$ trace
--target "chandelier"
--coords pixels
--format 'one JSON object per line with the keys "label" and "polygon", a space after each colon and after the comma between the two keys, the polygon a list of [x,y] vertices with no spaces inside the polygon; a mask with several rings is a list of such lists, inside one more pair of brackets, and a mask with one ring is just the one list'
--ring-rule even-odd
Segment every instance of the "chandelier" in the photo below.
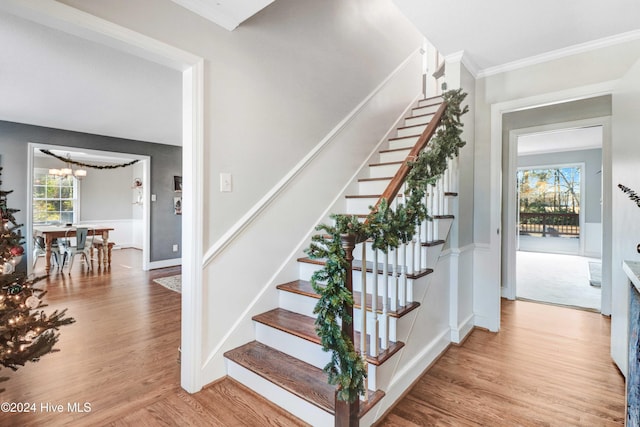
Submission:
{"label": "chandelier", "polygon": [[65,177],[70,176],[76,177],[77,179],[81,179],[87,176],[87,170],[81,167],[74,170],[71,161],[69,154],[68,153],[67,158],[66,167],[58,169],[56,168],[52,168],[47,171],[49,175]]}

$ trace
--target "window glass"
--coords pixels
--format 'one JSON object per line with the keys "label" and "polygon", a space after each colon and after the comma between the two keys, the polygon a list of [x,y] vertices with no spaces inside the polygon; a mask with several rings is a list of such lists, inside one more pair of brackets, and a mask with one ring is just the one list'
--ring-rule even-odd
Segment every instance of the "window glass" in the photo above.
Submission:
{"label": "window glass", "polygon": [[77,189],[76,180],[72,177],[61,177],[49,175],[47,169],[34,168],[34,175],[33,198],[33,217],[34,223],[75,223],[75,212],[77,205]]}

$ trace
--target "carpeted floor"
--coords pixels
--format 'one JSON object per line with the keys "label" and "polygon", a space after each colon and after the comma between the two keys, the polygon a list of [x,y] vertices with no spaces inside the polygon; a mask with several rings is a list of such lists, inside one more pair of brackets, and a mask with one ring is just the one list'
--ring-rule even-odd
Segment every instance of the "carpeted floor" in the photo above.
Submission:
{"label": "carpeted floor", "polygon": [[158,278],[153,280],[153,282],[157,283],[166,288],[176,292],[181,293],[181,275],[176,275],[172,276]]}
{"label": "carpeted floor", "polygon": [[585,308],[600,311],[601,303],[601,288],[590,285],[589,262],[600,262],[596,259],[570,255],[517,251],[517,273],[516,294],[518,298],[549,303]]}

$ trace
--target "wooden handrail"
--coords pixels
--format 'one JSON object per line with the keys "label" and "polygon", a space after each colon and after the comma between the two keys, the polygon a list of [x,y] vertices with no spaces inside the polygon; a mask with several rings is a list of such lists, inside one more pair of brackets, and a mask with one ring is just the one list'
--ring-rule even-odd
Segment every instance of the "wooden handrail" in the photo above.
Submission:
{"label": "wooden handrail", "polygon": [[409,162],[414,161],[420,153],[427,145],[438,127],[439,126],[447,106],[447,105],[444,101],[436,112],[403,163],[398,170],[386,189],[378,200],[373,209],[373,212],[377,211],[383,199],[390,201],[396,196],[404,183],[408,174],[411,169]]}

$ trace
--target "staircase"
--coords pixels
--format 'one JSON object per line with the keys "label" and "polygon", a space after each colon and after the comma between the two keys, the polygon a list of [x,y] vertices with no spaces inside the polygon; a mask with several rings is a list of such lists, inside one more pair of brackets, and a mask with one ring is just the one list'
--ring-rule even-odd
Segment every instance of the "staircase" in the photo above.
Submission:
{"label": "staircase", "polygon": [[[366,242],[357,245],[354,251],[353,269],[355,348],[367,353],[368,379],[368,393],[366,401],[360,400],[358,416],[362,425],[369,425],[374,421],[375,411],[369,411],[385,397],[383,389],[392,380],[412,325],[409,314],[420,309],[420,303],[413,300],[414,291],[425,288],[436,265],[453,220],[452,200],[458,195],[450,189],[456,185],[455,159],[447,172],[438,184],[433,186],[425,200],[431,219],[420,225],[418,234],[414,241],[386,255],[379,251],[374,251]],[[319,297],[309,282],[313,273],[324,261],[303,257],[298,259],[299,279],[278,285],[279,307],[253,317],[256,340],[225,353],[229,375],[313,426],[333,426],[336,412],[335,388],[327,383],[327,376],[321,369],[330,361],[330,354],[322,350],[315,328],[313,311]],[[357,183],[357,194],[347,195],[344,204],[346,212],[364,219],[386,190],[442,104],[442,97],[420,100],[412,113],[380,152],[376,161],[370,164]],[[373,282],[375,286],[366,285],[366,317],[362,311],[362,284]],[[401,190],[394,198],[394,203],[402,203],[403,195]],[[361,345],[363,338],[367,346]],[[363,337],[363,325],[366,331]]]}

